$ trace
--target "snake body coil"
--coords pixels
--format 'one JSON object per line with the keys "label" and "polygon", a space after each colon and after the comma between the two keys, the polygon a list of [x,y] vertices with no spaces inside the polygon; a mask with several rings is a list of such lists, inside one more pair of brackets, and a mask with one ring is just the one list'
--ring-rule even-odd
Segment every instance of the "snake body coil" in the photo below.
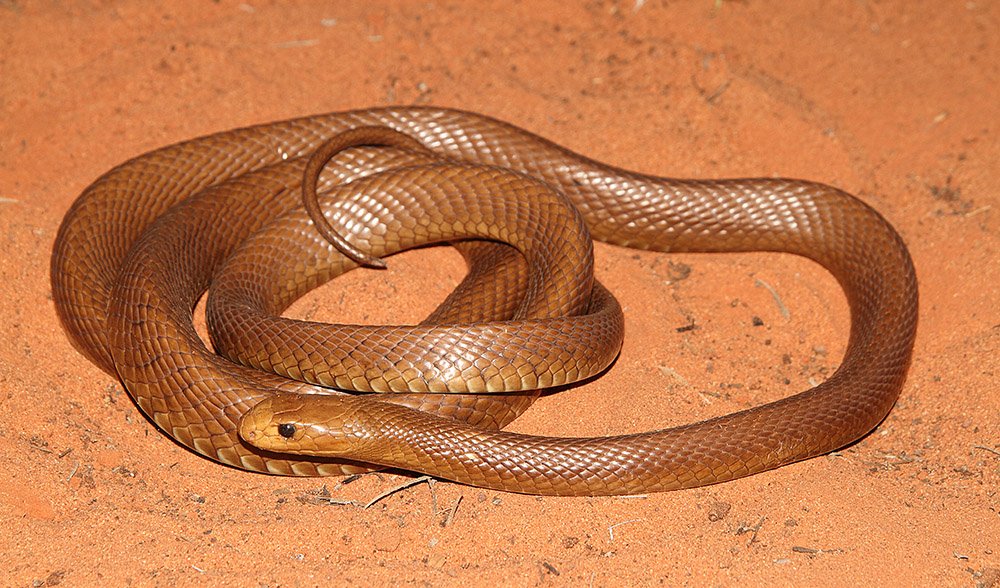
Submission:
{"label": "snake body coil", "polygon": [[[590,495],[653,492],[725,481],[832,451],[865,435],[885,417],[900,392],[912,352],[917,316],[917,281],[907,249],[892,227],[875,211],[849,194],[818,183],[781,179],[682,180],[645,176],[597,163],[511,125],[476,114],[435,108],[400,107],[328,114],[229,131],[152,151],[113,169],[89,186],[66,214],[52,256],[53,293],[59,315],[76,346],[94,363],[120,378],[141,409],[164,431],[202,455],[244,469],[291,475],[330,475],[389,465],[475,485],[525,493]],[[841,367],[824,383],[781,401],[699,423],[636,435],[571,439],[523,436],[497,430],[521,412],[535,397],[472,394],[569,382],[604,369],[620,345],[620,311],[611,297],[582,270],[555,270],[554,282],[568,288],[548,289],[531,273],[549,266],[549,257],[573,259],[568,267],[587,266],[587,228],[595,239],[648,250],[713,252],[774,251],[805,255],[828,269],[842,285],[851,309],[850,339]],[[318,147],[344,131],[371,125],[406,133],[435,155],[402,146],[344,151],[323,173],[321,188],[351,182],[332,191],[330,219],[353,246],[378,256],[415,243],[470,237],[517,240],[522,256],[501,245],[474,243],[460,246],[472,265],[466,281],[431,318],[396,339],[376,329],[361,337],[337,362],[310,363],[328,353],[267,343],[262,334],[312,328],[271,318],[303,291],[354,265],[316,235],[311,224],[289,212],[284,233],[263,229],[266,222],[295,208],[307,157]],[[244,360],[327,385],[382,391],[427,390],[433,394],[347,395],[244,367],[208,351],[191,324],[194,304],[218,272],[236,275],[267,274],[268,292],[241,287],[237,298],[223,291],[216,322],[249,321],[262,335],[216,345]],[[292,233],[301,251],[321,252],[332,266],[315,271],[278,245]],[[548,225],[561,227],[550,245],[573,241],[575,252],[551,254],[535,248]],[[499,194],[531,201],[511,218],[482,200]],[[553,224],[537,215],[562,205],[546,185],[564,195],[579,210]],[[408,214],[451,206],[458,191],[468,204],[440,216]],[[241,243],[256,232],[268,255]],[[458,337],[444,325],[456,322],[476,327]],[[596,357],[586,355],[593,341],[611,338]],[[234,302],[254,319],[228,318]],[[357,350],[368,344],[376,359],[364,359]],[[429,179],[430,168],[445,174],[441,184]],[[501,235],[487,217],[514,230]],[[239,352],[241,343],[260,343],[256,351]],[[483,288],[485,301],[465,306]],[[401,343],[414,343],[413,351],[399,352]]]}

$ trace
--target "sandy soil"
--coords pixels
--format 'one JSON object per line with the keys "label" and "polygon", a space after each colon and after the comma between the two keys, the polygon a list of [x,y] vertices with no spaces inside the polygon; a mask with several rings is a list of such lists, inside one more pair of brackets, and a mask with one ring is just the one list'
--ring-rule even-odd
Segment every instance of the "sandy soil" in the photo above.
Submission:
{"label": "sandy soil", "polygon": [[[1,0],[0,10],[0,276],[0,525],[0,586],[108,585],[633,585],[1000,585],[1000,364],[999,161],[1000,5],[985,0],[936,2],[842,0],[540,3],[390,2],[174,2],[169,9],[134,1],[32,2]],[[413,485],[365,509],[338,501],[366,501],[410,478],[371,474],[348,484],[336,479],[290,479],[245,473],[211,463],[175,445],[149,425],[119,386],[72,349],[55,317],[50,294],[47,260],[60,219],[80,190],[109,167],[154,147],[217,130],[311,113],[393,103],[431,103],[481,111],[517,123],[594,157],[643,171],[682,176],[796,176],[832,183],[862,196],[895,224],[911,247],[921,280],[921,327],[909,380],[894,411],[874,433],[845,451],[754,477],[708,488],[636,498],[554,499],[486,492],[445,482]],[[832,278],[808,261],[780,255],[657,255],[599,246],[598,273],[626,306],[629,334],[619,362],[604,378],[538,403],[514,428],[533,433],[588,435],[645,430],[726,413],[793,393],[831,373],[845,348],[847,305]],[[390,272],[360,272],[307,297],[293,311],[329,319],[415,321],[461,277],[462,263],[450,249],[435,249],[394,258]],[[786,320],[760,280],[772,286],[791,313]]]}

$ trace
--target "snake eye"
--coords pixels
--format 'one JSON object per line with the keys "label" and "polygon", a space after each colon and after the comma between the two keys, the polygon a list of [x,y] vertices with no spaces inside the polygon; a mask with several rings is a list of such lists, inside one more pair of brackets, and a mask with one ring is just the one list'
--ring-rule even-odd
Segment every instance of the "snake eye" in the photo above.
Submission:
{"label": "snake eye", "polygon": [[287,423],[283,423],[278,426],[277,430],[279,435],[287,439],[289,439],[293,437],[297,428],[292,424]]}

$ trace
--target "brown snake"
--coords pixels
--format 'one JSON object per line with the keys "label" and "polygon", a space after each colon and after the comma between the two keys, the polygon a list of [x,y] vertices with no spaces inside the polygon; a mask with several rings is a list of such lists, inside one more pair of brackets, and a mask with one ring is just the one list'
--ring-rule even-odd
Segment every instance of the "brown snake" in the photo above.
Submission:
{"label": "brown snake", "polygon": [[[292,475],[324,475],[359,471],[372,465],[403,468],[482,487],[537,494],[589,495],[642,493],[697,486],[734,479],[835,450],[870,432],[891,409],[903,384],[914,343],[918,292],[913,266],[903,241],[878,213],[849,194],[822,184],[788,179],[679,180],[637,174],[594,162],[511,125],[472,113],[433,108],[401,107],[327,114],[219,133],[150,152],[111,170],[86,189],[66,215],[54,246],[51,273],[56,308],[74,344],[93,362],[121,379],[142,410],[175,440],[212,459],[245,469]],[[557,189],[576,206],[594,238],[618,245],[651,250],[712,252],[779,251],[810,257],[832,273],[843,288],[851,310],[850,338],[842,364],[826,382],[789,398],[715,419],[648,433],[596,438],[550,438],[497,431],[528,405],[534,396],[428,394],[344,395],[237,365],[204,347],[192,324],[192,309],[216,272],[254,272],[254,254],[233,257],[235,266],[222,267],[241,242],[271,219],[296,207],[305,160],[316,148],[345,130],[382,125],[403,133],[446,159],[511,169],[517,174],[453,164],[454,182],[482,183],[489,195],[463,194],[472,200],[503,192],[546,195],[545,187],[522,174]],[[465,342],[484,355],[439,352],[433,363],[404,367],[411,355],[360,361],[326,377],[338,387],[347,381],[374,389],[489,392],[511,383],[517,389],[580,378],[611,359],[587,359],[576,349],[558,359],[585,367],[556,376],[524,368],[535,326],[543,344],[573,323],[574,314],[593,322],[569,340],[614,326],[616,306],[596,283],[594,301],[551,302],[530,285],[519,306],[501,299],[506,290],[525,288],[525,263],[500,245],[473,244],[462,249],[471,262],[470,275],[449,301],[470,301],[475,287],[486,288],[489,301],[476,311],[444,306],[414,332],[430,337],[442,322],[468,322],[489,340]],[[324,190],[348,180],[358,180],[334,190],[331,221],[356,249],[379,256],[408,239],[418,243],[427,227],[404,213],[437,189],[430,180],[414,193],[406,189],[428,169],[426,154],[405,147],[346,150],[328,166],[320,183]],[[297,283],[277,283],[257,310],[262,325],[303,291],[353,266],[342,258],[337,269],[315,270]],[[311,271],[289,253],[283,268],[269,260],[269,272]],[[399,239],[379,233],[397,217],[413,236]],[[273,348],[264,348],[265,362],[303,371]],[[300,238],[333,251],[300,217]],[[491,348],[491,341],[510,331],[517,331],[508,347]],[[398,211],[387,209],[376,194],[395,194]],[[430,225],[460,223],[462,210],[457,218],[436,219]],[[382,376],[381,367],[400,369],[396,376]],[[510,319],[491,330],[488,318]],[[482,237],[496,239],[489,227],[479,227]]]}

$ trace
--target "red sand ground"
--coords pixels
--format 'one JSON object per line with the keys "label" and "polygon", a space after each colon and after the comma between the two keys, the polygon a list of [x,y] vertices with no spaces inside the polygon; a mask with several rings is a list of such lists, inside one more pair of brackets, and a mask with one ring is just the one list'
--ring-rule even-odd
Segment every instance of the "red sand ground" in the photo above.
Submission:
{"label": "red sand ground", "polygon": [[[174,2],[169,9],[135,1],[31,2],[4,0],[0,2],[0,204],[2,324],[0,366],[0,586],[110,585],[662,585],[1000,586],[1000,459],[998,207],[1000,7],[991,1],[885,1],[544,3],[390,2]],[[167,143],[227,128],[311,113],[393,103],[432,103],[481,111],[512,121],[597,158],[644,171],[687,176],[787,175],[833,183],[862,196],[893,221],[911,247],[921,281],[921,326],[910,377],[895,410],[872,435],[842,452],[725,485],[638,498],[533,498],[439,483],[402,490],[369,509],[321,504],[316,494],[364,502],[408,478],[374,474],[342,487],[337,479],[291,479],[243,473],[196,457],[153,429],[115,382],[72,350],[52,309],[47,262],[60,219],[77,194],[98,175],[126,158]],[[847,308],[834,280],[808,261],[780,255],[657,255],[599,246],[598,273],[626,305],[629,334],[618,365],[599,381],[541,401],[517,424],[520,432],[593,435],[652,429],[729,412],[799,391],[836,368],[846,340]],[[297,315],[369,321],[416,320],[461,277],[462,263],[450,249],[439,249],[396,257],[387,273],[361,272],[311,295],[294,309]],[[773,287],[792,314],[785,320],[761,280]],[[676,333],[692,320],[701,329]]]}

